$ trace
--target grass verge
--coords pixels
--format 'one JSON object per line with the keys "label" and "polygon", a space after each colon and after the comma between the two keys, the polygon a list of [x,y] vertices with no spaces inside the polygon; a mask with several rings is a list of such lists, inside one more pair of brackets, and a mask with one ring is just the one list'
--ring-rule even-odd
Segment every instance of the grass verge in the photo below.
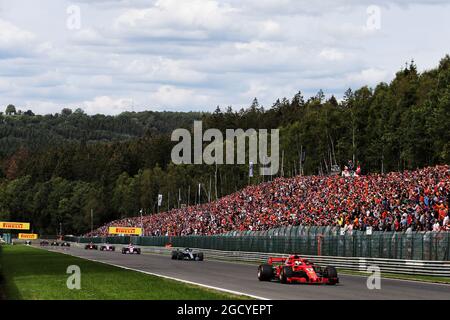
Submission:
{"label": "grass verge", "polygon": [[[245,299],[249,297],[237,296],[205,288],[115,267],[59,253],[55,253],[30,247],[18,245],[19,246],[3,246],[0,252],[0,268],[3,278],[0,289],[6,299],[17,300],[161,300],[214,300]],[[80,267],[81,273],[81,290],[68,290],[66,283],[70,274],[66,273],[67,268],[73,265]]]}

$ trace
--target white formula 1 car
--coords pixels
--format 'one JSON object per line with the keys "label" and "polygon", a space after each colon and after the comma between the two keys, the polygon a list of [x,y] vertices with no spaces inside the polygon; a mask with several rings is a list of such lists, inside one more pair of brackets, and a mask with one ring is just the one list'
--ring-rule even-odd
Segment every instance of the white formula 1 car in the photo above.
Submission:
{"label": "white formula 1 car", "polygon": [[141,253],[141,249],[139,248],[137,248],[130,244],[130,245],[127,246],[122,248],[122,254],[136,254],[140,255]]}
{"label": "white formula 1 car", "polygon": [[113,246],[109,244],[104,244],[106,245],[102,245],[100,248],[100,251],[115,251],[115,246]]}

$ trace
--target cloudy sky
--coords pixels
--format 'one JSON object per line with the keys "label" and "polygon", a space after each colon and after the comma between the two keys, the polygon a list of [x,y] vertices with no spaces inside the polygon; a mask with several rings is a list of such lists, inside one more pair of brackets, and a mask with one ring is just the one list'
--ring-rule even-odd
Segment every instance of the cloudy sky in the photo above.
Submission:
{"label": "cloudy sky", "polygon": [[327,95],[335,94],[339,98],[348,87],[355,88],[391,80],[395,72],[413,58],[421,71],[434,67],[445,54],[450,53],[450,7],[447,0],[384,0],[380,1],[356,0],[325,0],[321,1],[287,0],[82,0],[75,1],[56,0],[0,0],[0,109],[11,103],[24,110],[29,109],[41,114],[58,112],[63,107],[81,107],[88,113],[117,114],[126,110],[200,110],[213,111],[217,105],[225,107],[231,105],[237,108],[248,106],[255,96],[267,108],[278,98],[291,97],[299,90],[308,98],[322,88]]}

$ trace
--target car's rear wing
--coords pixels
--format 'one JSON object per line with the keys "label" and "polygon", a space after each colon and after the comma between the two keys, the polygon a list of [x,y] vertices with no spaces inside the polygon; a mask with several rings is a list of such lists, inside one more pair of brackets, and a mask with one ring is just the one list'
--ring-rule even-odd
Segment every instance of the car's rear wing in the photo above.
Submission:
{"label": "car's rear wing", "polygon": [[287,258],[279,257],[269,257],[268,264],[274,264],[281,263],[285,263],[285,262]]}

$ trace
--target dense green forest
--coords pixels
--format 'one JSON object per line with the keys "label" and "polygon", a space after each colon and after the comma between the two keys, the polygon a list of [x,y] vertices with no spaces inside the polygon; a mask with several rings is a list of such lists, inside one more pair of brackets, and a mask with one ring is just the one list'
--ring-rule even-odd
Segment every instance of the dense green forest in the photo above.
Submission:
{"label": "dense green forest", "polygon": [[[175,143],[170,141],[170,132],[177,127],[191,127],[194,119],[203,120],[204,129],[217,128],[223,131],[228,128],[280,128],[280,150],[283,154],[283,169],[278,175],[290,176],[300,174],[328,174],[333,164],[344,165],[350,158],[360,164],[364,172],[384,172],[409,169],[450,162],[450,56],[446,56],[435,69],[419,73],[413,61],[398,72],[391,83],[380,83],[375,88],[363,87],[353,91],[348,89],[340,102],[334,96],[327,99],[322,91],[306,100],[299,91],[292,99],[279,99],[270,107],[262,107],[256,98],[248,108],[235,111],[230,106],[222,110],[219,106],[214,113],[126,113],[116,117],[88,116],[79,110],[73,113],[66,110],[57,115],[37,116],[30,111],[25,114],[12,113],[10,108],[1,116],[0,137],[0,219],[31,221],[36,232],[54,234],[62,224],[63,233],[82,233],[90,230],[90,211],[94,211],[94,227],[117,218],[138,215],[141,208],[146,215],[157,212],[157,194],[163,194],[163,205],[159,210],[211,200],[238,190],[250,183],[258,183],[275,177],[256,176],[249,179],[247,165],[234,166],[174,165],[170,161],[171,150]],[[198,183],[201,183],[201,197],[198,198]]]}
{"label": "dense green forest", "polygon": [[73,111],[67,108],[56,114],[36,115],[30,110],[24,112],[18,109],[13,105],[8,105],[4,113],[0,111],[0,160],[11,155],[20,148],[24,148],[30,151],[37,151],[52,146],[58,146],[70,144],[122,141],[140,137],[153,133],[168,134],[177,127],[190,127],[193,121],[202,117],[202,113],[194,112],[187,113],[177,112],[125,112],[117,116],[110,116],[100,115],[88,116],[80,108]]}

